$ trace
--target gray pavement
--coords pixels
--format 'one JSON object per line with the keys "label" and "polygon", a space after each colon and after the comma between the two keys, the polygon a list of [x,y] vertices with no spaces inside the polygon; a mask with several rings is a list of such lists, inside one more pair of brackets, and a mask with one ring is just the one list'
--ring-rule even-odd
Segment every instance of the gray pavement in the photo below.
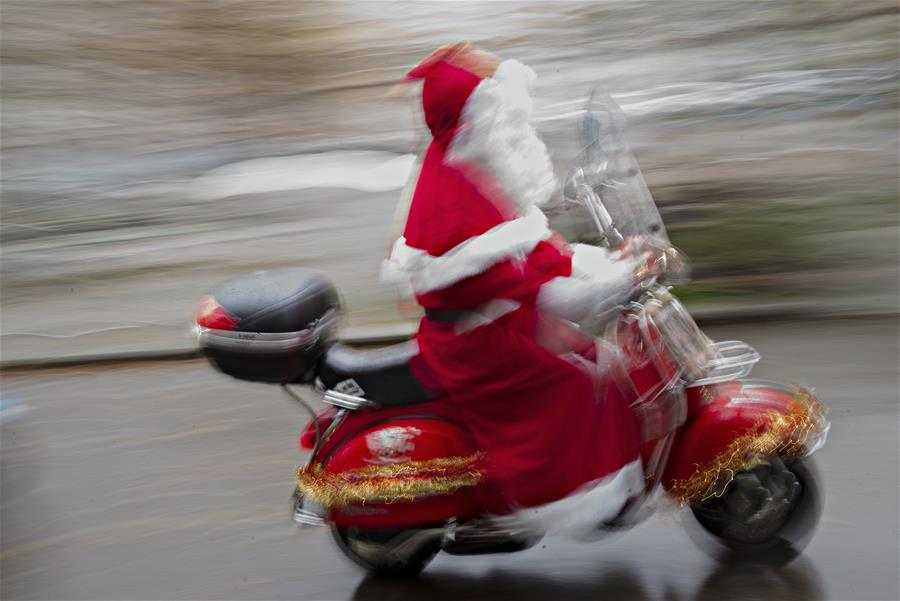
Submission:
{"label": "gray pavement", "polygon": [[590,546],[551,539],[521,554],[472,557],[439,556],[418,581],[408,583],[370,579],[339,555],[324,529],[297,530],[290,521],[288,507],[292,470],[303,459],[296,451],[296,438],[305,414],[274,387],[238,382],[216,373],[200,361],[138,364],[116,369],[70,369],[14,374],[3,378],[3,395],[23,398],[31,408],[30,417],[3,431],[2,586],[2,599],[580,599],[667,600],[712,599],[898,599],[898,324],[884,318],[720,326],[707,329],[717,339],[740,338],[752,343],[764,356],[754,375],[813,384],[831,410],[832,434],[818,458],[825,479],[826,507],[820,528],[804,556],[780,571],[757,566],[716,564],[691,544],[677,515],[660,515],[626,535]]}

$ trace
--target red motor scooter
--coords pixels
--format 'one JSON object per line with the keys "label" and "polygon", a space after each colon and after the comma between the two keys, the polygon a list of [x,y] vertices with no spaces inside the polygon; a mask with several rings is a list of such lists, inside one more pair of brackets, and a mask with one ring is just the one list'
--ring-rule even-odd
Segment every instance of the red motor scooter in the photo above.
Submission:
{"label": "red motor scooter", "polygon": [[[490,517],[479,499],[483,457],[442,399],[431,398],[410,372],[409,361],[417,349],[414,341],[375,351],[358,351],[333,340],[339,311],[338,293],[323,275],[300,268],[256,272],[229,280],[204,298],[197,315],[197,332],[201,348],[219,370],[245,380],[279,383],[314,415],[300,438],[300,446],[312,452],[295,476],[294,521],[306,525],[328,525],[343,553],[373,572],[416,575],[437,553],[472,554],[518,551],[530,547],[545,534],[537,528]],[[829,426],[822,405],[808,388],[745,379],[760,356],[742,341],[712,343],[662,281],[682,263],[676,250],[666,247],[658,264],[627,305],[619,309],[598,341],[606,357],[617,356],[618,386],[629,396],[640,425],[645,489],[616,519],[598,525],[598,531],[631,527],[652,513],[650,501],[664,495],[689,508],[699,526],[722,546],[748,553],[797,553],[810,538],[821,512],[820,482],[809,456],[824,443]],[[622,114],[609,97],[594,92],[580,124],[587,143],[583,165],[567,179],[566,198],[584,204],[607,245],[614,246],[639,238],[667,246],[661,219],[622,134]],[[305,383],[319,390],[327,407],[316,414],[288,385]]]}

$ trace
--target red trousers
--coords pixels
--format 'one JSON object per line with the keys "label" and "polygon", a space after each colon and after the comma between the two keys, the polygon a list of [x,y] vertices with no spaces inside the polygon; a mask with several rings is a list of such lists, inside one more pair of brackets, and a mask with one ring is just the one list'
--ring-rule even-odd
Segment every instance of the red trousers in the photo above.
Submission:
{"label": "red trousers", "polygon": [[457,417],[468,429],[476,444],[486,453],[488,470],[483,490],[487,507],[496,514],[558,500],[586,483],[612,474],[639,456],[637,425],[626,400],[612,381],[588,364],[593,345],[564,325],[541,316],[533,307],[525,305],[493,322],[459,334],[454,323],[439,323],[423,318],[416,337],[421,352],[411,365],[418,378],[428,387],[442,390]]}

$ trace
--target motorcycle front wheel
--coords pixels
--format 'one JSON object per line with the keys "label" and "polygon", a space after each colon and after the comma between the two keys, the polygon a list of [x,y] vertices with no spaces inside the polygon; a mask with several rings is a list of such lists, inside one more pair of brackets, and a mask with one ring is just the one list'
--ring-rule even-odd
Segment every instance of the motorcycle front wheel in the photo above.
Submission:
{"label": "motorcycle front wheel", "polygon": [[724,549],[734,554],[781,562],[790,561],[799,554],[810,540],[821,515],[823,506],[821,478],[811,457],[784,459],[776,455],[750,469],[736,473],[722,495],[691,503],[691,510],[696,521],[716,544],[710,546],[708,537],[702,541],[689,527],[689,532],[702,549],[717,557]]}
{"label": "motorcycle front wheel", "polygon": [[441,549],[442,530],[437,528],[405,530],[397,529],[377,529],[343,528],[331,525],[331,533],[340,550],[351,560],[373,574],[391,577],[416,577]]}

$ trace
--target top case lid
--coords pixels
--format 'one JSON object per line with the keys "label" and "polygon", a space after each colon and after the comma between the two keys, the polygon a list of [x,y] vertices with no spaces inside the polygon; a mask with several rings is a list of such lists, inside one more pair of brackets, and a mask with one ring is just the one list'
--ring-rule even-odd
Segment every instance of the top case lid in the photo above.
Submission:
{"label": "top case lid", "polygon": [[222,283],[212,291],[212,295],[221,306],[238,320],[235,329],[239,331],[266,332],[292,332],[302,330],[329,312],[340,308],[340,302],[335,287],[323,273],[303,268],[283,268],[271,270],[257,271],[237,276]]}

